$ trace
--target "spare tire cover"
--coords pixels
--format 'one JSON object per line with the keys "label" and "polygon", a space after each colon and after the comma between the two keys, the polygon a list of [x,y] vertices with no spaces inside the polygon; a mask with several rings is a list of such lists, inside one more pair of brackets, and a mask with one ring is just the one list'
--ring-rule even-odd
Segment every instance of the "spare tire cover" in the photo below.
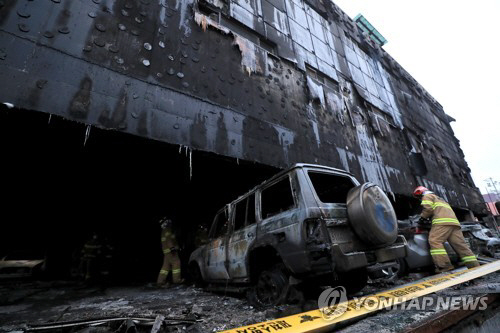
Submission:
{"label": "spare tire cover", "polygon": [[355,232],[361,240],[374,246],[379,246],[393,244],[397,237],[397,218],[393,206],[381,188],[374,184],[370,183],[365,183],[350,190],[347,197],[347,210],[350,223]]}

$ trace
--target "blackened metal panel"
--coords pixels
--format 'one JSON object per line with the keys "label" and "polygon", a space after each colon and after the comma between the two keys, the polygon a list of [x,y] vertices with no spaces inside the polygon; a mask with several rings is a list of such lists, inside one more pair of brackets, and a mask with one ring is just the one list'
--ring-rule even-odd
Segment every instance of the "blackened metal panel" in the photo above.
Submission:
{"label": "blackened metal panel", "polygon": [[281,32],[288,35],[289,34],[288,21],[287,17],[285,12],[275,7],[269,2],[266,0],[262,0],[262,4],[263,18],[265,22]]}
{"label": "blackened metal panel", "polygon": [[300,25],[296,22],[290,18],[289,22],[291,34],[291,36],[294,42],[295,42],[303,47],[308,50],[313,50],[312,39],[311,41],[311,36],[308,30]]}
{"label": "blackened metal panel", "polygon": [[323,31],[323,27],[321,23],[315,19],[314,19],[312,15],[308,14],[306,15],[307,19],[308,25],[309,30],[314,37],[320,38],[323,42],[326,38]]}
{"label": "blackened metal panel", "polygon": [[249,28],[257,32],[261,35],[265,35],[264,24],[262,17],[262,10],[260,5],[260,1],[255,1],[247,3],[246,1],[240,1],[236,2],[232,2],[230,6],[230,16],[236,20],[243,24]]}
{"label": "blackened metal panel", "polygon": [[297,62],[293,48],[292,40],[285,34],[271,26],[266,23],[265,26],[266,34],[266,38],[276,44],[278,54],[281,58],[289,60],[293,62]]}
{"label": "blackened metal panel", "polygon": [[[286,12],[285,1],[283,0],[262,0],[265,1],[269,1],[272,5],[274,7],[282,12]],[[264,7],[264,4],[263,5]]]}
{"label": "blackened metal panel", "polygon": [[[2,3],[0,10],[0,81],[5,82],[0,89],[0,102],[53,114],[98,127],[117,130],[153,139],[280,167],[296,162],[320,163],[348,169],[362,181],[376,182],[388,192],[407,194],[418,184],[428,185],[456,206],[470,206],[480,200],[461,150],[441,106],[387,54],[358,43],[355,26],[344,13],[328,2],[292,0],[210,1],[215,12],[209,16],[198,12],[195,0],[87,0],[35,1],[20,0]],[[313,78],[306,75],[307,66],[320,71]],[[416,134],[412,140],[404,139],[403,130]],[[415,150],[421,155],[417,164],[409,153]]]}
{"label": "blackened metal panel", "polygon": [[306,13],[304,9],[304,4],[302,1],[290,0],[285,0],[286,10],[288,16],[292,19],[298,24],[307,29],[308,25]]}

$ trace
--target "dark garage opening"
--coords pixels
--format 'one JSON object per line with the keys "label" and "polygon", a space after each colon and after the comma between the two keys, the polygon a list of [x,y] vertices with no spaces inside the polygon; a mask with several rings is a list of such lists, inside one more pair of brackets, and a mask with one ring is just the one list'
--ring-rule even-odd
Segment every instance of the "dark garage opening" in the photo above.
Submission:
{"label": "dark garage opening", "polygon": [[2,208],[0,212],[2,227],[0,234],[0,256],[15,253],[35,253],[41,257],[46,256],[48,272],[52,278],[68,278],[72,267],[84,244],[95,231],[108,238],[115,247],[114,274],[118,281],[135,282],[154,281],[161,265],[161,253],[159,219],[166,215],[172,218],[179,238],[185,247],[181,257],[185,263],[193,247],[194,228],[201,223],[209,225],[218,209],[278,171],[274,168],[197,151],[192,153],[191,170],[189,152],[186,148],[134,136],[111,130],[104,130],[92,127],[86,140],[87,126],[43,113],[2,107],[0,111],[0,123],[2,162]]}

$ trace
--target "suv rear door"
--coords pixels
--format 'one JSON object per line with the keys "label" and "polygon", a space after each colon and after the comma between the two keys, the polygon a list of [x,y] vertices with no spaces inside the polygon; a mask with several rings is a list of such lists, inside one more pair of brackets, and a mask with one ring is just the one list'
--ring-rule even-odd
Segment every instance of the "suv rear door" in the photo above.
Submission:
{"label": "suv rear door", "polygon": [[304,210],[300,210],[300,205],[297,186],[293,180],[293,174],[289,173],[282,177],[263,187],[258,193],[257,208],[259,220],[258,225],[258,242],[262,241],[264,237],[271,243],[279,247],[279,254],[284,261],[294,257],[299,252],[304,252],[300,247],[300,238],[301,233],[299,220],[300,222]]}
{"label": "suv rear door", "polygon": [[229,215],[228,206],[217,213],[209,233],[210,241],[206,246],[205,269],[205,275],[208,280],[227,280],[229,277],[226,265],[226,257],[227,236],[229,224]]}
{"label": "suv rear door", "polygon": [[249,248],[255,239],[256,231],[255,204],[255,193],[251,193],[251,194],[234,203],[232,207],[232,224],[233,228],[228,245],[228,268],[231,279],[243,279],[249,277],[249,272],[247,271],[246,260],[248,256],[248,252]]}

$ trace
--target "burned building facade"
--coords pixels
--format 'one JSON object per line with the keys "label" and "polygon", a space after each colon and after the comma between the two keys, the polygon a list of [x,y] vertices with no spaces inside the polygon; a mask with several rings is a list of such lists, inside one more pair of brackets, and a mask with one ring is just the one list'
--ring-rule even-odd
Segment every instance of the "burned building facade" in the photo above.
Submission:
{"label": "burned building facade", "polygon": [[[85,125],[85,135],[92,135],[91,128],[112,130],[171,144],[191,152],[210,152],[222,157],[280,168],[299,162],[321,164],[349,170],[361,181],[369,181],[380,185],[396,202],[408,200],[415,185],[427,185],[458,209],[471,209],[478,214],[482,199],[472,180],[459,143],[450,126],[451,117],[445,114],[441,105],[417,82],[369,35],[332,2],[319,0],[55,0],[40,1],[14,0],[0,2],[0,101],[3,105],[2,113],[11,115],[24,110],[37,110],[49,118],[53,115]],[[10,126],[6,117],[3,125]]]}

